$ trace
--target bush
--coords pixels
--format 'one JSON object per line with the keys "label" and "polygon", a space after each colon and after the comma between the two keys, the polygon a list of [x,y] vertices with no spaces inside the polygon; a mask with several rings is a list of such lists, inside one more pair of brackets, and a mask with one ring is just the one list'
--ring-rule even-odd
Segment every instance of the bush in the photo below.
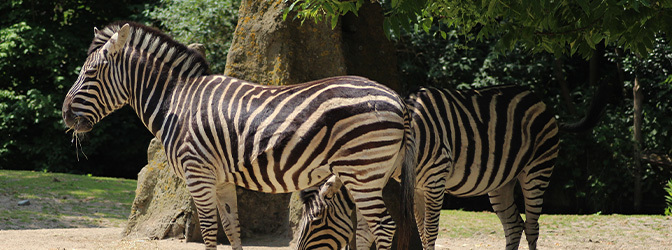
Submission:
{"label": "bush", "polygon": [[185,44],[198,43],[205,45],[206,49],[206,57],[211,67],[212,73],[223,74],[228,52],[237,23],[238,11],[241,0],[160,0],[161,4],[155,8],[144,13],[149,17],[155,20],[159,23],[163,30],[171,34],[177,40]]}
{"label": "bush", "polygon": [[[120,112],[121,120],[107,125],[98,126],[82,140],[83,150],[92,160],[86,160],[82,153],[78,159],[75,145],[65,131],[61,116],[61,104],[66,93],[77,77],[93,35],[93,26],[101,27],[117,19],[143,20],[139,14],[154,1],[148,0],[143,2],[126,0],[109,2],[103,1],[67,0],[57,1],[32,1],[10,0],[0,2],[0,79],[0,127],[0,169],[14,169],[96,174],[112,176],[135,177],[139,168],[146,160],[146,147],[151,137],[144,127],[133,121],[138,120],[132,112]],[[124,173],[131,165],[133,170],[131,174]],[[146,141],[138,144],[133,138]],[[114,137],[108,135],[124,135]]]}

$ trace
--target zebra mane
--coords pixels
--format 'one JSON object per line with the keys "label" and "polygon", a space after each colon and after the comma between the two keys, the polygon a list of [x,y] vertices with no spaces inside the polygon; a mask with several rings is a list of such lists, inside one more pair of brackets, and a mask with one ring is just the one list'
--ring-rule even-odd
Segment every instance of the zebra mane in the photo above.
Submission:
{"label": "zebra mane", "polygon": [[[209,71],[209,65],[205,58],[200,53],[193,49],[189,48],[185,45],[178,42],[168,35],[158,29],[134,22],[128,21],[118,21],[108,25],[97,32],[88,50],[87,55],[89,55],[100,48],[125,24],[129,24],[131,29],[131,35],[130,40],[127,45],[130,44],[134,44],[134,40],[146,40],[148,35],[150,40],[158,39],[158,44],[167,44],[168,47],[175,49],[178,54],[185,53],[191,59],[194,64],[200,64],[203,68],[203,74]],[[136,48],[142,47],[142,42],[137,42]]]}

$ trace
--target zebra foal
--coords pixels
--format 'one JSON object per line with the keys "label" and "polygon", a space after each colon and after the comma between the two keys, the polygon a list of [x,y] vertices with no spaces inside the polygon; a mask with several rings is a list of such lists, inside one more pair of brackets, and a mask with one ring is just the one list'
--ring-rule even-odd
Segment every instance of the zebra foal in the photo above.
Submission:
{"label": "zebra foal", "polygon": [[[525,88],[514,86],[497,86],[479,89],[459,91],[434,88],[424,88],[412,94],[406,101],[411,114],[416,160],[415,216],[424,249],[434,249],[438,231],[440,211],[445,193],[463,197],[477,196],[488,194],[492,205],[504,228],[507,249],[514,249],[518,247],[522,232],[526,232],[529,248],[535,250],[539,231],[538,219],[541,213],[544,192],[547,188],[558,152],[557,122],[544,103]],[[347,206],[346,199],[329,199],[325,197],[312,198],[322,202],[317,206],[313,200],[305,200],[299,242],[304,245],[318,244],[337,246],[347,243],[349,239],[314,237],[336,233],[351,236],[352,226],[335,228],[328,221],[351,221],[347,218],[335,218],[323,219],[319,216],[350,216],[349,212],[341,212],[340,207]],[[526,221],[523,221],[514,202],[514,186],[517,181],[521,185],[524,197]],[[357,236],[357,246],[371,244],[370,238]],[[337,186],[338,179],[331,178],[324,186]],[[347,197],[347,195],[334,195],[334,197]]]}
{"label": "zebra foal", "polygon": [[119,22],[111,24],[100,30],[94,29],[95,36],[88,50],[88,56],[76,81],[66,96],[62,108],[64,123],[77,134],[89,131],[105,116],[127,104],[133,109],[150,132],[163,143],[172,172],[184,180],[197,208],[202,235],[207,249],[216,249],[217,212],[221,217],[224,230],[234,249],[241,249],[235,185],[253,190],[271,193],[291,192],[314,186],[333,174],[341,179],[375,236],[375,243],[381,249],[389,248],[396,225],[389,215],[382,199],[382,190],[390,176],[398,169],[408,181],[404,187],[407,218],[412,218],[413,173],[411,164],[404,161],[410,136],[410,118],[402,99],[390,89],[364,78],[351,76],[335,77],[289,86],[264,86],[225,76],[208,74],[208,64],[202,56],[157,30],[140,24]]}

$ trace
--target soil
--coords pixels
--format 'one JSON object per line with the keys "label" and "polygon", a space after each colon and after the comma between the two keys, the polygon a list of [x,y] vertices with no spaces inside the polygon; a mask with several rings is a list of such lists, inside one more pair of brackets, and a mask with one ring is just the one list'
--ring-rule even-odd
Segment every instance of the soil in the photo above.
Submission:
{"label": "soil", "polygon": [[[200,243],[185,242],[182,240],[173,239],[161,240],[151,240],[144,238],[122,237],[123,228],[71,228],[67,229],[46,229],[24,230],[4,230],[0,231],[0,249],[42,249],[55,250],[78,249],[146,249],[184,250],[196,249],[200,250],[204,249],[204,245]],[[245,249],[256,250],[283,249],[290,249],[287,245],[286,240],[279,240],[267,238],[249,239],[251,244],[246,244]],[[226,245],[219,245],[217,249],[231,249]]]}
{"label": "soil", "polygon": [[[0,249],[42,249],[55,250],[78,249],[164,249],[168,250],[187,249],[204,249],[203,243],[188,243],[178,239],[152,240],[146,238],[122,237],[122,228],[71,228],[65,229],[6,230],[0,230]],[[660,238],[647,240],[643,239],[639,243],[636,237],[631,237],[627,234],[613,238],[606,239],[596,236],[578,239],[574,236],[568,237],[560,233],[543,233],[538,243],[539,249],[672,249],[672,235],[668,233]],[[482,234],[467,238],[439,238],[435,249],[501,249],[504,244],[503,238],[494,234]],[[244,239],[244,245],[246,250],[268,250],[272,249],[287,250],[291,249],[286,239],[262,238]],[[217,249],[230,249],[229,245],[219,245]],[[528,249],[527,244],[521,244],[520,249]],[[574,228],[571,230],[591,230],[588,228]]]}
{"label": "soil", "polygon": [[[24,211],[43,212],[34,214],[44,214],[57,204],[42,207],[36,201],[31,205],[16,209],[17,200],[0,194],[0,210],[6,210],[11,218],[0,218],[0,249],[47,249],[51,250],[90,249],[204,249],[203,243],[188,243],[178,239],[154,240],[144,237],[122,237],[124,220],[106,218],[100,215],[63,214],[56,219],[29,220],[17,215]],[[569,216],[566,222],[551,222],[551,216],[547,216],[547,220],[542,223],[538,248],[543,249],[672,249],[672,216],[600,216],[596,219],[579,216]],[[492,226],[492,230],[479,231],[468,236],[454,237],[441,237],[437,240],[436,249],[502,249],[505,243],[497,221]],[[267,237],[242,239],[246,250],[266,250],[271,249],[290,250],[289,239],[280,237]],[[520,249],[528,249],[525,238],[521,242]],[[217,249],[230,249],[229,245],[219,245]],[[456,218],[445,218],[454,222]],[[440,230],[451,230],[446,227]],[[463,214],[459,216],[469,216],[469,214]],[[49,202],[39,201],[44,204]]]}

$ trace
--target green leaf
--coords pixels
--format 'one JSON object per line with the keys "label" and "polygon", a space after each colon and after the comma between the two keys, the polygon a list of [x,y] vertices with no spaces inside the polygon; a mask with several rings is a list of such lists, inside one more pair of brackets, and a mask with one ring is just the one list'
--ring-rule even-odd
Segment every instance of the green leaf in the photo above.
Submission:
{"label": "green leaf", "polygon": [[333,16],[332,14],[331,21],[331,27],[332,31],[336,26],[338,22],[339,16],[339,15],[334,14]]}
{"label": "green leaf", "polygon": [[591,10],[589,5],[589,1],[576,1],[577,5],[578,4],[585,14],[585,15],[589,16],[590,14],[590,10]]}
{"label": "green leaf", "polygon": [[432,18],[425,18],[422,23],[422,29],[427,33],[429,33],[430,29],[432,26]]}
{"label": "green leaf", "polygon": [[331,4],[329,3],[327,3],[323,5],[323,7],[325,10],[327,14],[331,15],[335,14],[334,10]]}
{"label": "green leaf", "polygon": [[390,35],[391,29],[391,24],[390,17],[385,17],[384,19],[383,26],[383,30],[387,39],[390,39],[391,37],[391,33]]}
{"label": "green leaf", "polygon": [[490,1],[490,2],[488,6],[487,13],[486,15],[489,16],[493,16],[493,14],[495,11],[495,5],[496,7],[497,0],[494,0]]}

